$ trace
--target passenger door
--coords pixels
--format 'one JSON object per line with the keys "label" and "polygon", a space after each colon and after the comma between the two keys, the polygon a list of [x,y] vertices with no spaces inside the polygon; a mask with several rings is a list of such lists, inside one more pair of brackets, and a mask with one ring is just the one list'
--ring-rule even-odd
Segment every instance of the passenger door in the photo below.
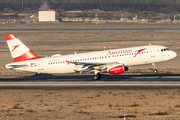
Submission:
{"label": "passenger door", "polygon": [[150,57],[156,57],[155,50],[155,48],[154,47],[150,47]]}

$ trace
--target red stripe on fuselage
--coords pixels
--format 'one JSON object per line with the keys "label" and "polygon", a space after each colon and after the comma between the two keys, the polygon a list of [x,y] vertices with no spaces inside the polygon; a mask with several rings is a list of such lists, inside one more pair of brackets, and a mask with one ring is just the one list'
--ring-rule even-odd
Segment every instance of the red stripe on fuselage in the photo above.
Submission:
{"label": "red stripe on fuselage", "polygon": [[10,40],[17,39],[17,37],[15,35],[11,34],[6,34],[5,36],[4,34],[6,41]]}
{"label": "red stripe on fuselage", "polygon": [[40,57],[36,55],[30,50],[28,52],[18,57],[14,58],[13,57],[14,62],[24,61],[29,60],[41,58],[42,57]]}

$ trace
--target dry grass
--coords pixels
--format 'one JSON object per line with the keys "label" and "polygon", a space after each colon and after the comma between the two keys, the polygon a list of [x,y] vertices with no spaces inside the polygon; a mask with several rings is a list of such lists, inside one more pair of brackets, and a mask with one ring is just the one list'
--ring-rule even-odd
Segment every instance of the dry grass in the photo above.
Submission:
{"label": "dry grass", "polygon": [[[91,89],[89,90],[85,89],[77,90],[73,89],[65,90],[27,90],[23,89],[19,90],[6,90],[1,89],[0,92],[0,119],[6,119],[8,115],[10,120],[25,120],[23,119],[30,120],[47,120],[71,120],[69,119],[77,120],[89,120],[93,119],[98,120],[107,120],[111,119],[117,120],[118,118],[123,119],[125,113],[128,120],[135,119],[142,119],[149,120],[156,119],[160,120],[161,119],[165,120],[174,119],[179,119],[180,115],[179,99],[180,99],[179,89],[174,89],[164,90],[166,89],[158,90],[149,90],[145,89],[129,90],[121,90],[119,89],[115,90],[111,89],[104,90],[98,89]],[[145,94],[146,99],[139,99],[139,97],[144,97]],[[123,95],[118,93],[128,93]],[[169,96],[174,96],[173,98],[169,98]],[[98,92],[99,96],[95,97]],[[110,90],[113,94],[109,94]],[[116,96],[112,95],[116,93]],[[90,98],[89,96],[95,96]],[[158,96],[156,95],[158,92]]]}

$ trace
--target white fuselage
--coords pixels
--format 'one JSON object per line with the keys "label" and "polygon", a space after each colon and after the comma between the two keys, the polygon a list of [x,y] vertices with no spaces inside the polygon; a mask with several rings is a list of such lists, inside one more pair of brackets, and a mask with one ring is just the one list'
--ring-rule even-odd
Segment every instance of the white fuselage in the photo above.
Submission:
{"label": "white fuselage", "polygon": [[[131,47],[127,48],[117,49],[108,50],[91,52],[74,54],[58,56],[54,56],[50,57],[36,59],[32,60],[28,60],[19,62],[10,63],[5,66],[7,69],[11,69],[27,71],[41,73],[72,73],[78,71],[82,71],[86,69],[87,68],[81,65],[77,65],[69,63],[66,61],[73,62],[77,62],[82,63],[80,62],[91,63],[110,63],[114,62],[118,63],[123,64],[128,67],[130,66],[147,64],[161,62],[165,61],[170,60],[176,57],[177,54],[173,51],[170,50],[163,46],[157,45],[146,45],[148,46]],[[25,66],[15,68],[11,67],[14,65],[23,65]],[[143,51],[138,51],[138,50],[142,50]]]}

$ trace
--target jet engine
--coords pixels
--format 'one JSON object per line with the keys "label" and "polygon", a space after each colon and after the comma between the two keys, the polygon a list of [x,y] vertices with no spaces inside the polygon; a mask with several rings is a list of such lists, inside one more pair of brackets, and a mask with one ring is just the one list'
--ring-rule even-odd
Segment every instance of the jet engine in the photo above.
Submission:
{"label": "jet engine", "polygon": [[121,74],[128,70],[128,67],[124,66],[124,64],[115,64],[117,65],[108,66],[107,72],[110,74]]}

